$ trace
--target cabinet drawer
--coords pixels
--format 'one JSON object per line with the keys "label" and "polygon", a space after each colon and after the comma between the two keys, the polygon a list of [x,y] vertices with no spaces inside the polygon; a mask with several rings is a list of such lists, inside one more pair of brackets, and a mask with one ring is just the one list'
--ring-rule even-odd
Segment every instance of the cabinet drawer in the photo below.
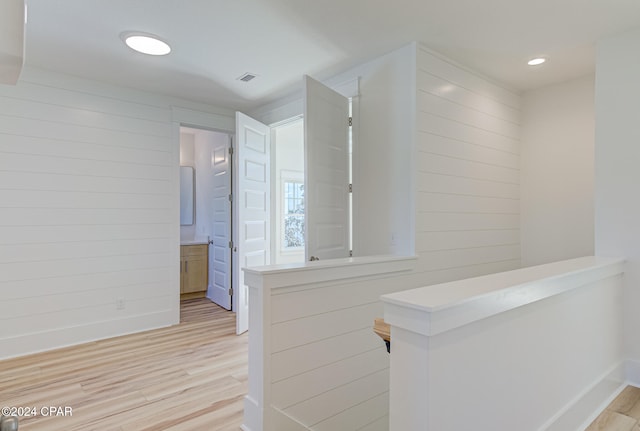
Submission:
{"label": "cabinet drawer", "polygon": [[196,256],[205,256],[208,251],[208,244],[202,244],[200,245],[187,245],[181,246],[181,257]]}

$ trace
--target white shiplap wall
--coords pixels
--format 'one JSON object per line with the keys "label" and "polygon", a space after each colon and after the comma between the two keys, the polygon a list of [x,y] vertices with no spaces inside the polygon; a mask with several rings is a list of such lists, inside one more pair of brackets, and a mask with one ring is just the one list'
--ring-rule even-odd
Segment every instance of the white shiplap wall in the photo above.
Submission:
{"label": "white shiplap wall", "polygon": [[[0,311],[0,357],[9,357],[170,324],[178,322],[179,272],[179,229],[177,204],[178,143],[172,109],[173,99],[27,68],[17,86],[0,86]],[[118,298],[125,299],[125,308],[119,311],[115,305]]]}
{"label": "white shiplap wall", "polygon": [[419,46],[417,52],[416,105],[416,251],[420,258],[419,270],[424,272],[426,284],[517,268],[520,264],[519,226],[520,108],[520,96]]}
{"label": "white shiplap wall", "polygon": [[[381,295],[399,290],[403,287],[395,283],[399,274],[408,273],[414,265],[415,257],[386,257],[341,259],[326,263],[290,265],[273,271],[256,269],[246,274],[250,290],[249,375],[249,392],[245,406],[245,426],[247,430],[284,431],[313,430],[317,431],[350,430],[385,431],[388,427],[389,356],[382,341],[372,331],[373,318],[382,315]],[[263,411],[268,411],[266,422],[258,419]]]}
{"label": "white shiplap wall", "polygon": [[[388,410],[388,355],[379,339],[371,330],[372,318],[382,314],[382,308],[377,298],[390,289],[382,283],[355,282],[346,284],[273,296],[272,301],[275,320],[272,327],[272,393],[274,406],[314,430],[358,429],[385,417]],[[354,299],[343,308],[337,308],[329,301],[314,302],[311,298],[333,296],[338,288],[353,293],[355,289],[361,292],[361,296],[351,295]],[[297,315],[281,312],[294,301],[300,311]]]}
{"label": "white shiplap wall", "polygon": [[[262,291],[269,296],[259,317],[263,325],[265,363],[268,368],[265,381],[251,385],[252,360],[250,349],[250,399],[252,387],[265,387],[266,408],[272,407],[276,426],[265,431],[334,430],[388,431],[388,406],[389,358],[381,341],[372,332],[373,318],[382,316],[381,294],[518,268],[520,264],[519,206],[520,97],[480,76],[437,55],[418,45],[415,49],[416,62],[405,62],[398,66],[415,65],[415,128],[409,115],[401,126],[415,130],[415,143],[398,138],[391,150],[414,153],[414,191],[406,200],[415,202],[415,238],[417,261],[412,271],[372,275],[351,275],[332,281],[320,281],[302,271],[295,282]],[[389,113],[380,108],[378,117],[370,117],[371,123],[386,124]],[[394,94],[394,81],[389,79],[383,91]],[[250,410],[245,424],[251,431],[252,411],[260,411],[257,407]],[[363,86],[360,103],[369,103],[368,94]],[[378,171],[389,167],[371,163],[367,167]],[[405,166],[397,175],[410,175],[411,169]],[[380,199],[378,209],[392,204]],[[374,62],[370,74],[379,73]],[[383,143],[370,143],[366,145],[384,147]]]}

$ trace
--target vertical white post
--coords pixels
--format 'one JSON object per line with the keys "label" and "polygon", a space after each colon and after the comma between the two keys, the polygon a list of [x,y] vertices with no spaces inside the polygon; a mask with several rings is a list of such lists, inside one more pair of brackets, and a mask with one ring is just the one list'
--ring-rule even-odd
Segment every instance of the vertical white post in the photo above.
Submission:
{"label": "vertical white post", "polygon": [[249,375],[248,384],[248,392],[244,404],[244,416],[242,429],[246,431],[265,431],[269,430],[270,383],[270,373],[271,361],[270,348],[271,344],[268,324],[270,320],[271,306],[271,293],[270,288],[264,285],[264,279],[262,275],[245,270],[245,283],[249,288],[249,342],[248,349],[249,353],[248,370]]}
{"label": "vertical white post", "polygon": [[428,374],[429,354],[429,340],[427,336],[392,326],[391,330],[392,352],[390,359],[390,431],[410,430],[423,431],[429,430],[429,378]]}

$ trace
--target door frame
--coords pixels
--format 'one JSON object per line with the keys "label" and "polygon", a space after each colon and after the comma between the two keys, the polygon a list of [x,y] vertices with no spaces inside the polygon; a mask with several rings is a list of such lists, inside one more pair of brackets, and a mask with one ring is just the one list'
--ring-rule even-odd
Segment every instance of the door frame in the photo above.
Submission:
{"label": "door frame", "polygon": [[[178,106],[171,106],[172,134],[174,145],[172,146],[176,183],[174,187],[176,202],[176,224],[174,233],[177,243],[175,261],[179,261],[180,228],[179,221],[179,169],[180,127],[188,127],[224,133],[232,137],[232,146],[235,152],[236,140],[235,115],[227,113],[219,113],[199,111]],[[359,184],[360,169],[357,154],[359,150],[359,102],[360,91],[359,86],[360,76],[345,79],[332,79],[322,82],[327,86],[352,99],[352,115],[353,119],[352,138],[352,146],[353,157],[352,166],[353,184]],[[260,121],[267,123],[270,127],[303,115],[302,98],[287,102],[286,109],[275,107],[253,116]],[[356,221],[360,216],[357,193],[353,193],[353,203],[352,210],[353,218],[352,231],[353,239],[352,244],[354,255],[358,255],[359,241],[358,227]],[[180,294],[179,273],[175,273],[176,297],[174,313],[176,323],[179,322],[180,306]],[[231,161],[232,167],[231,181],[232,195],[237,196],[237,158],[233,156]],[[231,210],[231,237],[235,239],[238,220],[238,214],[233,204]],[[233,279],[238,280],[239,266],[231,251],[231,283],[233,288]],[[235,301],[236,295],[232,296],[232,310],[237,310]]]}
{"label": "door frame", "polygon": [[[203,121],[179,121],[174,118],[173,127],[173,139],[175,143],[173,147],[174,151],[174,161],[176,168],[176,172],[179,172],[180,160],[180,130],[184,127],[223,134],[228,136],[231,146],[235,141],[235,119],[231,125],[212,124],[209,120],[208,116],[202,116]],[[233,239],[236,222],[234,211],[234,206],[231,204],[230,215],[230,235]],[[230,165],[231,173],[230,177],[232,194],[234,193],[235,181],[235,174],[234,158],[232,155]],[[230,287],[232,287],[235,276],[234,271],[234,264],[235,260],[232,251],[230,254]],[[180,279],[178,275],[177,292],[176,312],[178,323],[180,316]],[[180,251],[180,224],[178,219],[177,232],[177,237],[178,241],[177,254],[179,257]],[[183,109],[179,108],[172,108],[174,117],[183,115]],[[230,311],[234,311],[234,299],[232,294]],[[177,197],[179,202],[179,176],[176,186],[178,190]]]}

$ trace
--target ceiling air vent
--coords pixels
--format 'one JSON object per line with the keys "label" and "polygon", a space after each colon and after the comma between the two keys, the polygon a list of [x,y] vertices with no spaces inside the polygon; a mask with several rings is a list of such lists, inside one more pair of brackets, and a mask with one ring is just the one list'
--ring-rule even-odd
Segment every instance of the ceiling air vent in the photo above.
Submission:
{"label": "ceiling air vent", "polygon": [[249,73],[245,73],[245,74],[238,78],[237,79],[244,82],[248,82],[254,79],[257,75]]}

